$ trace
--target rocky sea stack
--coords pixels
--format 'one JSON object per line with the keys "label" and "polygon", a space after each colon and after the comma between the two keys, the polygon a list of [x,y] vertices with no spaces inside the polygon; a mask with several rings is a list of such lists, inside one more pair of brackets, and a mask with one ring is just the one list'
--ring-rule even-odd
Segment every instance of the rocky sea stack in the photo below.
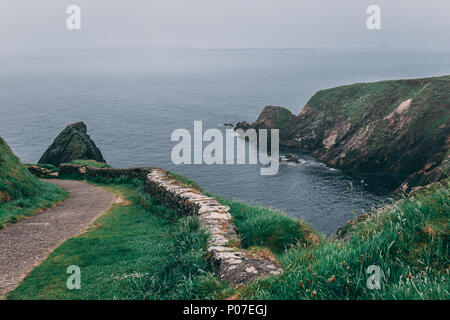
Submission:
{"label": "rocky sea stack", "polygon": [[450,89],[450,76],[431,78],[360,83],[319,91],[309,100],[297,117],[284,107],[267,106],[256,121],[250,125],[245,122],[237,124],[235,128],[280,129],[280,144],[309,152],[315,157],[329,166],[341,169],[347,172],[368,173],[377,173],[381,172],[402,173],[410,176],[398,189],[408,192],[414,187],[425,185],[447,177],[450,167],[450,103],[448,93]]}
{"label": "rocky sea stack", "polygon": [[77,122],[67,126],[56,138],[40,159],[38,164],[51,164],[58,167],[62,163],[67,163],[76,160],[94,160],[98,162],[106,162],[103,157],[101,152],[87,133],[87,128],[85,123],[81,122]]}

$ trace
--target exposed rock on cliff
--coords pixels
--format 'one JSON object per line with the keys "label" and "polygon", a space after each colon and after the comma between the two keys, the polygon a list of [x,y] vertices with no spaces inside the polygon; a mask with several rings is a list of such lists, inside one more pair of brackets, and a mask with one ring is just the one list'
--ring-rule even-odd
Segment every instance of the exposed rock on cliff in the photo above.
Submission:
{"label": "exposed rock on cliff", "polygon": [[350,85],[319,91],[310,99],[297,117],[284,108],[269,106],[265,108],[255,123],[245,126],[241,122],[235,127],[244,129],[253,128],[280,128],[280,144],[287,146],[294,147],[311,152],[314,157],[332,167],[336,167],[348,172],[391,172],[412,174],[401,188],[406,192],[415,187],[441,179],[448,175],[450,139],[450,76],[432,78],[386,81]]}
{"label": "exposed rock on cliff", "polygon": [[78,122],[68,126],[59,134],[51,145],[43,155],[39,161],[39,164],[51,164],[55,166],[75,160],[95,160],[99,162],[105,162],[101,152],[87,133],[86,125],[82,122]]}
{"label": "exposed rock on cliff", "polygon": [[[432,183],[440,181],[448,177],[450,172],[450,150],[446,155],[441,163],[433,166],[433,162],[427,163],[424,168],[410,175],[402,184],[397,190],[398,193],[404,192],[406,193],[417,187],[425,186]],[[448,145],[446,150],[449,150]]]}

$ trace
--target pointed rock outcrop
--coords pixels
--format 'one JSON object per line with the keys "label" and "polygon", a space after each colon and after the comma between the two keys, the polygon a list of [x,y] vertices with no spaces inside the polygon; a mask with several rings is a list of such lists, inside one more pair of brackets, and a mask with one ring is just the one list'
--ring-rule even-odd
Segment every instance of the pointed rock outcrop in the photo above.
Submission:
{"label": "pointed rock outcrop", "polygon": [[95,160],[99,162],[106,162],[103,157],[101,152],[87,133],[87,128],[85,122],[77,122],[68,126],[59,134],[51,145],[43,155],[39,161],[39,164],[51,164],[58,167],[61,163],[67,163],[74,160]]}

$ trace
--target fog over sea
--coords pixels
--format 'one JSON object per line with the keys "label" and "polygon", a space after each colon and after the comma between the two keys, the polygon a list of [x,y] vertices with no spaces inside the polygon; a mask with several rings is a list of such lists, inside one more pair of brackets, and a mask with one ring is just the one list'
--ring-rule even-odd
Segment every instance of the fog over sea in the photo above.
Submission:
{"label": "fog over sea", "polygon": [[[282,105],[297,114],[316,91],[340,85],[381,80],[437,76],[450,74],[450,51],[419,51],[371,49],[200,50],[194,49],[111,50],[68,52],[43,51],[32,54],[10,54],[0,56],[0,134],[23,162],[36,162],[60,131],[68,124],[82,120],[87,124],[89,133],[109,163],[116,167],[160,166],[192,179],[205,189],[221,196],[280,208],[292,216],[299,217],[326,234],[330,234],[362,210],[378,205],[389,198],[398,177],[382,176],[350,176],[320,164],[306,154],[296,153],[300,160],[299,164],[281,163],[279,173],[274,176],[261,176],[258,165],[174,165],[171,161],[171,148],[176,144],[169,140],[174,129],[185,128],[193,133],[193,120],[202,120],[204,130],[211,128],[226,129],[224,123],[236,123],[243,120],[253,122],[266,105]],[[293,151],[281,150],[282,154]]]}

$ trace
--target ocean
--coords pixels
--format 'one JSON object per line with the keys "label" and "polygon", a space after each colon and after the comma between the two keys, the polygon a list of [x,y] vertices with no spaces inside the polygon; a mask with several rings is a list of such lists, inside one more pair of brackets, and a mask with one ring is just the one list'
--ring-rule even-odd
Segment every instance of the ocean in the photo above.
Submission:
{"label": "ocean", "polygon": [[[418,51],[357,48],[353,49],[215,50],[183,49],[150,49],[67,51],[44,51],[32,53],[0,55],[0,134],[23,162],[36,162],[60,131],[68,124],[81,120],[87,124],[89,133],[109,163],[116,167],[159,166],[188,177],[210,192],[221,196],[282,209],[289,215],[300,218],[328,236],[362,211],[390,200],[393,189],[402,177],[386,175],[347,175],[338,170],[325,167],[306,154],[295,152],[300,160],[299,164],[281,163],[279,173],[273,176],[261,176],[258,165],[174,165],[171,160],[171,148],[175,145],[170,140],[173,130],[183,128],[192,132],[194,120],[202,120],[204,129],[215,128],[225,131],[224,123],[236,123],[243,120],[254,122],[265,105],[282,105],[297,115],[311,96],[319,90],[341,85],[382,80],[436,76],[450,74],[450,52],[426,50]],[[282,149],[281,155],[293,151]]]}

